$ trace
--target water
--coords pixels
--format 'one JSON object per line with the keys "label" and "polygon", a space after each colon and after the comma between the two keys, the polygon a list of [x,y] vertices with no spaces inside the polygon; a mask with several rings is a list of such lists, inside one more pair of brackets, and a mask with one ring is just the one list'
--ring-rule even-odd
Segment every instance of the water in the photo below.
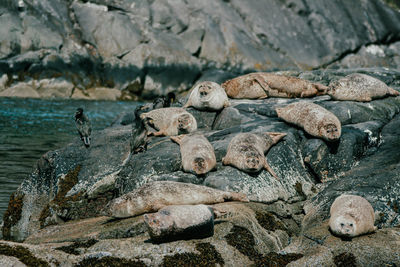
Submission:
{"label": "water", "polygon": [[34,165],[41,155],[50,150],[54,150],[62,147],[69,143],[78,134],[76,130],[73,117],[76,109],[81,106],[92,122],[92,126],[93,130],[100,130],[110,125],[117,116],[124,112],[132,111],[138,103],[132,102],[95,101],[73,100],[50,100],[7,98],[0,98],[0,222],[7,207],[10,195],[16,190],[19,185],[33,170]]}

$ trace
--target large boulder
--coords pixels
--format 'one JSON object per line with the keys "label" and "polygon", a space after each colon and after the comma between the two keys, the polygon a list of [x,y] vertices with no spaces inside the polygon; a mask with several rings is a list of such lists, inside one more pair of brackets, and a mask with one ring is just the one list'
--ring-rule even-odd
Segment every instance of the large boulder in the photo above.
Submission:
{"label": "large boulder", "polygon": [[[74,85],[73,90],[85,91],[90,88],[108,88],[122,91],[118,99],[146,99],[165,94],[172,91],[181,92],[188,90],[202,75],[217,68],[227,73],[240,73],[254,71],[271,71],[279,69],[306,70],[324,67],[372,67],[377,66],[399,68],[400,13],[394,2],[377,0],[369,1],[356,0],[351,2],[298,0],[265,2],[256,0],[246,1],[188,1],[178,0],[159,1],[139,0],[119,1],[112,0],[76,1],[47,0],[41,1],[23,0],[8,0],[0,2],[0,74],[7,74],[10,78],[5,87],[12,87],[16,84],[58,78]],[[56,97],[69,98],[74,94],[61,94],[57,91],[41,93],[39,97]],[[26,97],[33,94],[11,90],[6,95]],[[225,79],[230,75],[221,74],[215,80]],[[96,99],[97,95],[84,94],[89,99]]]}

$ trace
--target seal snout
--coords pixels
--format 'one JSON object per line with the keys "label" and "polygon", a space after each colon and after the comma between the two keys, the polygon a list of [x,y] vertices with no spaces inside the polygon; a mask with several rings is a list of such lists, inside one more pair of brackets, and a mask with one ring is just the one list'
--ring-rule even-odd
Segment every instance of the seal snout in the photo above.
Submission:
{"label": "seal snout", "polygon": [[247,157],[246,162],[246,166],[249,171],[256,171],[260,169],[260,162],[259,158],[254,155],[250,155],[252,156]]}

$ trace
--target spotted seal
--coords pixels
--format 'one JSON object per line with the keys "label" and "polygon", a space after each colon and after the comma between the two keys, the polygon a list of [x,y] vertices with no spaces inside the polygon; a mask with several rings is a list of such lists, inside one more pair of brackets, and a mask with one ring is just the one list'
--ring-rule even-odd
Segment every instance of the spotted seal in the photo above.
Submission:
{"label": "spotted seal", "polygon": [[[151,110],[150,112],[144,113],[140,115],[140,118],[145,121],[147,127],[150,135],[160,136],[164,135],[167,136],[171,136],[180,134],[189,133],[197,130],[197,124],[196,120],[193,115],[188,112],[182,108],[176,107],[169,107],[167,108],[163,108]],[[156,132],[150,131],[152,127],[158,131]]]}
{"label": "spotted seal", "polygon": [[183,171],[193,173],[197,175],[202,175],[206,173],[215,168],[216,164],[216,159],[213,146],[210,143],[203,135],[199,134],[195,134],[191,135],[182,135],[170,137],[172,140],[180,145],[180,149]]}
{"label": "spotted seal", "polygon": [[336,198],[332,204],[330,209],[330,213],[329,226],[332,232],[337,235],[347,237],[353,237],[364,234],[368,233],[373,232],[378,228],[374,226],[375,219],[374,210],[370,203],[364,198],[360,196],[352,195],[348,195],[344,194]]}
{"label": "spotted seal", "polygon": [[212,208],[203,204],[197,205],[174,205],[165,207],[161,209],[156,213],[148,214],[144,214],[144,220],[149,234],[152,240],[159,243],[162,242],[166,242],[183,239],[204,238],[212,236],[214,233],[214,213]]}
{"label": "spotted seal", "polygon": [[157,181],[148,183],[137,189],[113,200],[108,205],[109,213],[112,217],[121,218],[135,216],[145,213],[155,212],[166,206],[173,205],[213,204],[228,201],[237,201],[248,202],[246,195],[241,193],[223,191],[204,186],[187,183],[183,183],[170,181]]}
{"label": "spotted seal", "polygon": [[330,142],[335,141],[339,139],[341,135],[341,124],[339,120],[333,113],[318,105],[313,103],[307,102],[297,102],[288,105],[282,108],[276,108],[276,110],[278,117],[289,123],[294,124],[302,128],[309,134],[313,136],[318,137]]}
{"label": "spotted seal", "polygon": [[271,146],[275,144],[287,134],[285,133],[267,132],[265,133],[238,133],[229,143],[226,155],[222,160],[223,165],[231,165],[243,171],[251,173],[259,172],[263,167],[273,176],[278,180],[278,177],[269,165],[264,155],[269,150]]}
{"label": "spotted seal", "polygon": [[270,97],[283,97],[287,98],[304,97],[310,97],[318,95],[326,94],[328,87],[318,83],[312,83],[306,80],[294,77],[270,73],[258,72],[256,73],[252,73],[234,78],[223,83],[222,86],[230,98],[235,98],[260,99]]}
{"label": "spotted seal", "polygon": [[229,102],[228,97],[224,89],[218,84],[214,82],[209,81],[205,81],[195,85],[191,92],[187,102],[183,108],[192,107],[199,110],[216,111],[222,110],[224,107],[228,107],[230,105]]}
{"label": "spotted seal", "polygon": [[328,93],[334,100],[344,100],[366,102],[372,101],[374,99],[383,98],[387,96],[399,96],[400,94],[399,92],[393,89],[388,86],[383,82],[375,78],[368,75],[358,73],[354,73],[346,76],[338,80],[330,82]]}

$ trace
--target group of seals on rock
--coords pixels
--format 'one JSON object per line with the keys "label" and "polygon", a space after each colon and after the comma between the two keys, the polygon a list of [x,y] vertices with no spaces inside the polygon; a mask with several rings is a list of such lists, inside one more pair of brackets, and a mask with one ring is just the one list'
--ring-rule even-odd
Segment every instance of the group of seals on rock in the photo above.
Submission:
{"label": "group of seals on rock", "polygon": [[[166,181],[148,183],[133,191],[111,201],[109,205],[110,214],[114,217],[121,218],[159,211],[155,214],[146,214],[144,218],[151,238],[155,241],[171,240],[182,238],[196,229],[201,229],[202,234],[193,236],[202,237],[213,234],[213,210],[203,204],[215,204],[226,200],[249,201],[244,194],[222,191],[203,186]],[[366,75],[354,74],[333,82],[328,86],[293,77],[269,73],[251,73],[225,82],[221,85],[211,82],[203,82],[194,86],[184,107],[193,107],[198,110],[219,111],[229,105],[228,97],[257,99],[269,97],[309,97],[328,94],[334,99],[339,100],[368,101],[389,95],[396,96],[400,93],[388,87],[382,82]],[[197,130],[197,123],[194,117],[183,108],[173,107],[160,107],[153,105],[156,109],[146,112],[138,112],[137,118],[142,122],[136,125],[139,129],[136,139],[144,140],[147,135],[166,135],[180,145],[183,170],[198,175],[204,174],[216,167],[216,160],[213,147],[204,136],[193,132]],[[224,165],[231,165],[245,172],[257,172],[264,168],[274,177],[278,178],[268,163],[264,155],[270,147],[280,141],[286,134],[282,133],[266,132],[268,133],[241,133],[233,137],[222,160]],[[305,102],[298,102],[276,109],[278,117],[289,123],[297,125],[309,134],[330,142],[339,140],[341,133],[341,123],[335,115],[317,104]],[[330,230],[337,235],[351,237],[375,231],[374,222],[374,213],[371,205],[364,199],[358,196],[344,195],[335,200],[331,207]],[[152,127],[157,132],[151,132]],[[175,136],[183,133],[187,134]]]}
{"label": "group of seals on rock", "polygon": [[330,213],[329,226],[331,231],[336,235],[344,237],[353,237],[369,233],[376,231],[377,227],[374,226],[375,218],[374,210],[370,203],[364,198],[360,196],[352,195],[348,195],[344,194],[336,198],[332,204],[330,209]]}

